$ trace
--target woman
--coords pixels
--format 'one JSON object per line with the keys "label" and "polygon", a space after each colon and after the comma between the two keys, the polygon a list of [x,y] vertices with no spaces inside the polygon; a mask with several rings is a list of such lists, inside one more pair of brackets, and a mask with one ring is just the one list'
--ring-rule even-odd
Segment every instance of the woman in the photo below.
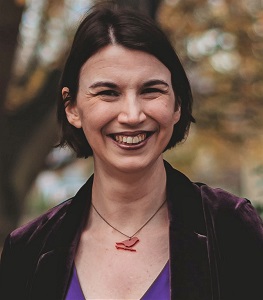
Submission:
{"label": "woman", "polygon": [[194,183],[163,160],[162,153],[184,139],[194,119],[191,114],[192,100],[190,86],[183,68],[169,41],[151,20],[134,12],[104,6],[94,8],[81,23],[78,29],[61,78],[61,95],[58,105],[58,119],[62,129],[61,146],[68,145],[73,148],[78,157],[94,157],[94,174],[72,199],[67,200],[32,222],[14,231],[7,237],[2,256],[0,278],[2,299],[64,299],[68,300],[99,299],[174,299],[178,300],[213,299],[260,299],[261,279],[257,272],[263,269],[263,228],[262,221],[248,200],[239,198],[222,190]]}

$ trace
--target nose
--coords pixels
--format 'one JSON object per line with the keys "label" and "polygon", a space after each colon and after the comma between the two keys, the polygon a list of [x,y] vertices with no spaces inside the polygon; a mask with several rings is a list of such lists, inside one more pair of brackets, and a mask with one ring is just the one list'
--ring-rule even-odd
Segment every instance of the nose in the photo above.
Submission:
{"label": "nose", "polygon": [[120,105],[120,112],[118,115],[118,121],[121,123],[125,123],[131,126],[135,126],[143,122],[146,118],[146,116],[143,110],[142,105],[139,100],[136,96],[128,96],[126,97],[125,97]]}

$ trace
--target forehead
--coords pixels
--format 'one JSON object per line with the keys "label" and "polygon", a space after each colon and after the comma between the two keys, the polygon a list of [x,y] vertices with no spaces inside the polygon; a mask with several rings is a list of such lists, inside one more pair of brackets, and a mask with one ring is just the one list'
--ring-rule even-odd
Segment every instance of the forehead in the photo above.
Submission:
{"label": "forehead", "polygon": [[85,62],[80,71],[80,82],[82,79],[89,80],[93,80],[97,79],[104,80],[109,78],[119,80],[130,80],[135,77],[139,80],[142,80],[146,75],[147,79],[156,78],[170,81],[171,74],[167,67],[154,56],[148,53],[142,51],[134,50],[117,45],[108,45],[97,52]]}

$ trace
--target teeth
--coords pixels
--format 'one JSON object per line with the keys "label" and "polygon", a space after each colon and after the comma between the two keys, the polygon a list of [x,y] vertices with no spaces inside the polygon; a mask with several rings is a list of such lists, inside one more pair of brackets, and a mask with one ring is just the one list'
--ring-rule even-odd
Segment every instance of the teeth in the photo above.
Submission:
{"label": "teeth", "polygon": [[133,143],[138,143],[139,142],[139,138],[138,137],[134,137],[133,139]]}
{"label": "teeth", "polygon": [[132,137],[128,137],[126,142],[129,143],[133,143],[133,138]]}
{"label": "teeth", "polygon": [[145,140],[146,139],[146,135],[144,132],[143,134],[139,134],[136,136],[132,136],[116,135],[114,136],[115,140],[120,143],[133,144],[137,144]]}

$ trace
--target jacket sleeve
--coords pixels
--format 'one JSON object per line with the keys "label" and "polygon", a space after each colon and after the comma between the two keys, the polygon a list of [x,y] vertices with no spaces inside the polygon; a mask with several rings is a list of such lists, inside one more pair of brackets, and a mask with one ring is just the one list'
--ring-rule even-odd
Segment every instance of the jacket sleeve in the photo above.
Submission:
{"label": "jacket sleeve", "polygon": [[218,238],[222,261],[222,272],[224,276],[224,284],[226,289],[232,292],[232,299],[262,299],[263,297],[262,281],[263,261],[263,228],[262,221],[252,205],[247,199],[234,209],[233,213],[225,212],[219,223]]}
{"label": "jacket sleeve", "polygon": [[0,299],[16,300],[17,299],[25,300],[28,299],[29,288],[30,284],[30,280],[33,274],[35,261],[36,261],[36,254],[38,250],[42,243],[30,243],[32,237],[32,233],[35,229],[35,226],[30,227],[28,230],[24,230],[27,226],[11,233],[7,237],[5,241],[1,256],[0,265]]}
{"label": "jacket sleeve", "polygon": [[218,274],[218,283],[220,294],[220,299],[228,300],[233,299],[245,300],[250,299],[256,300],[263,298],[262,280],[263,260],[263,224],[261,219],[249,200],[237,197],[220,189],[214,189],[204,188],[203,194],[209,242],[210,253],[216,253],[213,258],[216,262],[214,264]]}
{"label": "jacket sleeve", "polygon": [[23,298],[23,293],[21,289],[22,285],[24,284],[25,276],[19,273],[21,263],[14,254],[12,256],[11,241],[10,236],[8,236],[5,241],[1,256],[0,267],[0,299],[9,299],[11,300],[16,299],[25,299],[25,297]]}

